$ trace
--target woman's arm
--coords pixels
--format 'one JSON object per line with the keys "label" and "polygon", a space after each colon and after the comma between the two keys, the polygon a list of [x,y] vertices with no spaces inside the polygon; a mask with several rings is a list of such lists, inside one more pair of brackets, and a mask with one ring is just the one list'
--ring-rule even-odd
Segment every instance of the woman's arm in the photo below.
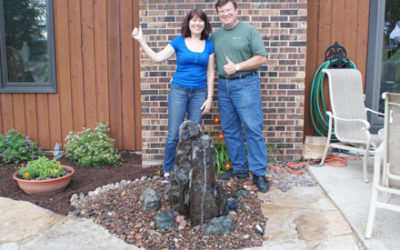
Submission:
{"label": "woman's arm", "polygon": [[134,28],[132,35],[133,38],[138,41],[145,52],[153,61],[157,62],[161,62],[166,60],[176,53],[173,47],[169,44],[162,50],[161,51],[157,53],[149,47],[143,37],[143,34],[141,29],[140,26],[138,30],[138,28]]}
{"label": "woman's arm", "polygon": [[209,56],[209,58],[207,72],[207,93],[208,93],[206,101],[205,101],[201,107],[201,110],[203,110],[202,115],[209,112],[211,108],[212,104],[214,89],[215,66],[214,63],[214,53]]}

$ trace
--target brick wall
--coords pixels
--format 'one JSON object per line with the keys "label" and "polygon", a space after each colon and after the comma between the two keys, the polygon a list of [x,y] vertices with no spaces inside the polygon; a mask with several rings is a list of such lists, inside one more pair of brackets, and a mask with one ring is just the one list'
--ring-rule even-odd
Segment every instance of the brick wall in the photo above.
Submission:
{"label": "brick wall", "polygon": [[[278,146],[281,150],[286,160],[300,159],[303,144],[304,88],[307,20],[307,0],[238,0],[240,20],[254,25],[258,30],[264,42],[268,56],[267,61],[260,72],[261,84],[261,92],[264,111],[264,132],[267,144]],[[169,88],[169,82],[175,70],[175,58],[160,64],[153,63],[141,50],[141,73],[142,115],[143,161],[159,161],[163,159],[163,148],[167,133],[168,122],[167,105],[167,96]],[[176,36],[180,34],[180,26],[188,10],[196,7],[201,8],[206,12],[215,30],[221,26],[214,7],[215,1],[207,0],[203,2],[196,0],[139,0],[139,8],[140,22],[147,41],[150,47],[157,51],[163,48]],[[215,99],[211,113],[203,117],[202,130],[215,138],[220,128],[220,124],[214,124],[213,120],[219,113],[217,101]]]}

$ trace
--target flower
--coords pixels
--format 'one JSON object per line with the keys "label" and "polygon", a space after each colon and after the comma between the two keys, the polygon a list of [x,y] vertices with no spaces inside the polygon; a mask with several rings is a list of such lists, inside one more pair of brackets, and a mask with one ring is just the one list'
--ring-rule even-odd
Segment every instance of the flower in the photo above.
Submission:
{"label": "flower", "polygon": [[221,132],[219,132],[217,136],[219,140],[224,140],[224,134]]}
{"label": "flower", "polygon": [[28,179],[30,176],[29,172],[25,172],[24,174],[24,178]]}
{"label": "flower", "polygon": [[225,168],[228,172],[231,168],[232,166],[232,163],[230,162],[226,162],[225,164]]}

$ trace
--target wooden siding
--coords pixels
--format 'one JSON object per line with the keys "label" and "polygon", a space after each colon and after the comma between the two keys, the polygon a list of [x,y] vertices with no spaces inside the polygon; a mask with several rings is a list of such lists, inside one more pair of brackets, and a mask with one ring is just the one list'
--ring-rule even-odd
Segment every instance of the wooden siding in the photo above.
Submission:
{"label": "wooden siding", "polygon": [[[369,9],[369,0],[308,0],[308,7],[307,47],[306,70],[305,95],[304,135],[315,135],[309,116],[309,106],[311,83],[316,70],[324,61],[324,54],[326,49],[336,41],[346,48],[348,58],[353,61],[362,74],[364,79],[364,87],[365,85],[365,78],[367,53],[368,31]],[[323,97],[329,102],[328,93]]]}
{"label": "wooden siding", "polygon": [[57,85],[57,94],[0,94],[0,132],[4,133],[13,127],[25,134],[29,135],[45,149],[52,149],[56,142],[63,142],[69,131],[80,131],[84,127],[94,127],[96,122],[104,121],[109,123],[111,130],[111,136],[116,139],[117,148],[123,150],[141,150],[142,141],[141,130],[139,66],[139,51],[138,44],[132,42],[131,31],[134,25],[138,23],[138,2],[134,0],[54,0],[54,15]]}

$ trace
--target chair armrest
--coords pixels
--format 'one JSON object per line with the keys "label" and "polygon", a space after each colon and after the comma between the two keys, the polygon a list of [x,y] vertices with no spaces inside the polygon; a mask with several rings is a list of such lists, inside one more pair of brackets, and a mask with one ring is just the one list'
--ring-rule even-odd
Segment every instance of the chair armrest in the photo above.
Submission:
{"label": "chair armrest", "polygon": [[369,122],[365,120],[361,119],[352,119],[342,118],[334,115],[329,111],[326,112],[328,116],[330,116],[335,119],[343,121],[352,122],[360,122],[364,125],[364,129],[369,130],[370,126]]}
{"label": "chair armrest", "polygon": [[365,108],[367,112],[368,110],[369,112],[374,113],[378,115],[384,116],[384,113],[379,112],[371,109],[369,108]]}

